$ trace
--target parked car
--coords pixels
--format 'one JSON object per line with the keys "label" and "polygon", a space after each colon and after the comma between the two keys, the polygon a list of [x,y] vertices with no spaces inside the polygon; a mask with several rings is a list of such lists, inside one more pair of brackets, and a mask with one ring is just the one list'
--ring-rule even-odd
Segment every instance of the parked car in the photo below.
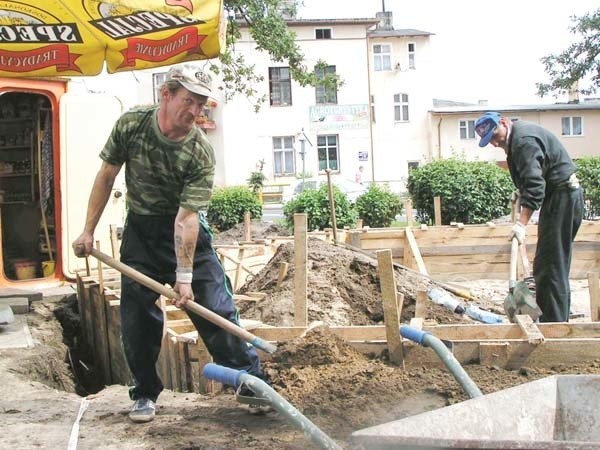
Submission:
{"label": "parked car", "polygon": [[[311,189],[318,189],[327,184],[327,178],[306,178],[304,181],[301,179],[295,181],[285,188],[282,197],[283,204],[294,198],[304,190]],[[338,188],[341,192],[345,194],[350,201],[355,202],[358,197],[367,191],[368,187],[366,186],[344,178],[332,177],[332,184]]]}

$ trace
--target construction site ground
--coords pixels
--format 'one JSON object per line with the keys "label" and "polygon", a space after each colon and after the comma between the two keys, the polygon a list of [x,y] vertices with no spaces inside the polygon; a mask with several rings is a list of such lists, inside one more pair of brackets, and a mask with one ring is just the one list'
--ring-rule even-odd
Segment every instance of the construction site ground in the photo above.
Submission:
{"label": "construction site ground", "polygon": [[[164,391],[159,399],[156,420],[147,424],[132,424],[127,417],[131,403],[126,385],[98,386],[92,363],[75,350],[80,334],[76,297],[74,293],[59,300],[36,300],[26,318],[35,347],[27,349],[0,349],[0,447],[10,449],[170,449],[174,450],[215,449],[248,449],[263,450],[312,448],[307,438],[280,414],[250,415],[246,405],[236,402],[231,390],[210,395]],[[388,362],[385,355],[364,355],[320,326],[302,338],[280,343],[277,351],[264,365],[266,375],[275,390],[345,449],[356,449],[350,436],[353,431],[466,400],[466,395],[447,369],[418,367],[405,370]],[[334,325],[375,325],[383,321],[376,265],[373,259],[321,241],[309,239],[308,301],[309,320]],[[241,289],[269,293],[265,301],[239,304],[242,318],[255,319],[271,325],[289,325],[293,322],[291,298],[292,267],[283,283],[277,288],[278,261],[292,261],[290,244],[283,244],[270,264]],[[554,374],[583,374],[600,373],[600,355],[598,360],[574,366],[531,367],[509,370],[491,366],[468,365],[464,368],[484,394],[493,392]],[[480,305],[500,312],[507,288],[506,280],[480,280],[476,282],[464,282],[481,301]],[[414,311],[414,291],[425,283],[409,274],[398,273],[398,290],[405,295],[404,320]],[[572,280],[573,310],[586,316],[575,320],[589,320],[589,298],[587,280]],[[432,303],[427,313],[430,318],[442,323],[470,322]],[[218,243],[240,239],[232,232],[215,236]],[[253,237],[265,232],[260,223]]]}

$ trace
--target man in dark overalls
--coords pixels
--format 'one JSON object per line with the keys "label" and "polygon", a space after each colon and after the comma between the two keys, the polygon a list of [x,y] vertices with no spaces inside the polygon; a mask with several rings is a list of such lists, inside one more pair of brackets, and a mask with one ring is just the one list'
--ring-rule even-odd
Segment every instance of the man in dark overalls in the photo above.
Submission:
{"label": "man in dark overalls", "polygon": [[[81,257],[89,255],[94,241],[93,234],[110,195],[116,177],[122,166],[126,166],[127,201],[128,213],[121,246],[121,261],[140,272],[163,284],[170,284],[179,295],[176,305],[183,308],[187,302],[194,302],[239,325],[230,284],[212,248],[212,236],[201,212],[207,208],[212,193],[215,165],[214,150],[203,131],[195,124],[211,94],[210,77],[191,64],[171,67],[160,90],[161,104],[131,109],[118,119],[100,155],[103,162],[94,182],[89,201],[84,232],[72,243],[75,254]],[[158,294],[128,277],[122,275],[121,308],[122,341],[126,358],[136,384],[129,391],[134,404],[129,416],[133,422],[147,422],[154,419],[155,403],[163,387],[155,366],[160,352],[163,327],[163,313],[155,304]],[[241,370],[262,378],[259,358],[254,348],[245,342],[201,317],[188,311],[189,316],[217,364]]]}
{"label": "man in dark overalls", "polygon": [[534,211],[540,208],[538,231],[538,240],[533,268],[536,287],[536,300],[543,314],[540,318],[540,322],[565,322],[569,320],[571,300],[569,278],[572,255],[572,243],[581,224],[583,216],[583,194],[576,176],[576,168],[565,148],[555,135],[537,124],[519,120],[514,122],[495,112],[488,112],[478,119],[475,124],[476,131],[481,138],[478,146],[483,147],[489,144],[504,149],[511,177],[520,194],[521,209],[517,221],[510,232],[510,239],[516,237],[520,244],[525,241],[526,227]]}

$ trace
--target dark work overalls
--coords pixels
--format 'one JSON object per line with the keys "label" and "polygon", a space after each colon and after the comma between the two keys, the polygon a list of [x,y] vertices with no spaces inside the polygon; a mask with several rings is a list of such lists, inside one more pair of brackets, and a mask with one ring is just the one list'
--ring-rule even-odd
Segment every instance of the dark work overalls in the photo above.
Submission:
{"label": "dark work overalls", "polygon": [[557,137],[539,125],[519,120],[513,124],[508,144],[509,148],[507,160],[511,176],[521,195],[521,205],[534,210],[540,208],[536,253],[533,265],[533,274],[536,286],[536,300],[543,313],[540,322],[565,322],[569,320],[571,300],[569,278],[572,255],[572,243],[581,224],[583,216],[583,190],[569,181],[577,169],[564,147]]}
{"label": "dark work overalls", "polygon": [[[163,313],[155,304],[158,294],[123,275],[120,308],[121,315],[122,341],[127,361],[136,385],[129,390],[132,401],[144,397],[155,401],[164,387],[155,368],[160,351],[163,329]],[[175,285],[176,259],[173,240],[175,215],[158,216],[138,215],[130,212],[127,217],[121,247],[121,261],[162,284]],[[234,323],[239,324],[230,284],[212,247],[212,239],[207,223],[202,219],[194,258],[193,287],[195,302]],[[192,312],[187,312],[216,363],[228,367],[243,370],[262,379],[259,357],[254,348],[242,340]]]}

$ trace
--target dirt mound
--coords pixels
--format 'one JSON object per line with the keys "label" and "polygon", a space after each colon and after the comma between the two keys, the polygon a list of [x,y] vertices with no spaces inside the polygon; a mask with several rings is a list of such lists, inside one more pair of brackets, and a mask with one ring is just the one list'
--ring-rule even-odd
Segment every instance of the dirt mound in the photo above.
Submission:
{"label": "dirt mound", "polygon": [[[310,237],[308,241],[307,287],[308,313],[308,321],[323,321],[330,325],[344,326],[349,325],[359,326],[381,324],[384,319],[379,277],[376,259],[345,246],[333,245],[320,239]],[[269,263],[254,277],[239,289],[240,293],[257,291],[268,295],[257,302],[242,302],[238,305],[243,318],[260,320],[267,324],[278,326],[293,326],[294,304],[294,243],[286,243],[281,245]],[[408,322],[414,315],[417,290],[431,288],[435,283],[413,272],[395,268],[396,291],[404,295],[401,317],[401,322]],[[468,318],[457,315],[436,304],[427,303],[426,317],[441,323],[472,322]],[[288,264],[287,274],[278,288],[277,284],[280,266],[284,262]]]}

